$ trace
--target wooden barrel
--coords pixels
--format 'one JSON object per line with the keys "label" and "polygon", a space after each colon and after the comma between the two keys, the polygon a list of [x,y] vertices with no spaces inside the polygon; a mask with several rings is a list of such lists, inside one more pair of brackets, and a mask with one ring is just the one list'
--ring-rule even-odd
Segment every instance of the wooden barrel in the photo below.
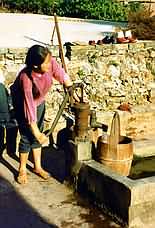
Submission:
{"label": "wooden barrel", "polygon": [[97,149],[96,160],[101,163],[107,166],[114,171],[119,174],[124,176],[128,176],[130,172],[133,156],[133,146],[132,139],[129,138],[125,136],[120,136],[121,141],[119,142],[121,143],[117,144],[117,149],[115,154],[111,153],[109,153],[109,147],[108,140],[109,142],[109,137],[108,135],[105,141],[105,138],[102,136],[100,136],[97,143]]}

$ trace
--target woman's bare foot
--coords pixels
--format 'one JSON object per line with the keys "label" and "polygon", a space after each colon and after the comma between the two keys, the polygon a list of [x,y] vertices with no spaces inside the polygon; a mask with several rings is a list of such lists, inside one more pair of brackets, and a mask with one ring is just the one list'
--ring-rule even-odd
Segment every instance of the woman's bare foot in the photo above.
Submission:
{"label": "woman's bare foot", "polygon": [[18,178],[17,176],[17,181],[18,183],[24,185],[22,184],[27,184],[28,182],[27,175],[26,171],[19,171]]}
{"label": "woman's bare foot", "polygon": [[50,175],[48,172],[41,168],[39,169],[33,169],[33,172],[45,180],[49,179]]}

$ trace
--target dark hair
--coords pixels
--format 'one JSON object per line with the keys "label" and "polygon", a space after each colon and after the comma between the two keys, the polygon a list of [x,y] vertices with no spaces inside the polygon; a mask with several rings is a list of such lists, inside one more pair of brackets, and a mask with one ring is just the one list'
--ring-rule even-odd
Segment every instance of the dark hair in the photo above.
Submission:
{"label": "dark hair", "polygon": [[26,60],[25,58],[26,70],[25,68],[26,73],[32,82],[32,91],[34,98],[35,98],[39,97],[40,93],[33,80],[32,75],[31,77],[32,70],[41,70],[41,65],[45,60],[45,59],[49,53],[50,55],[51,53],[48,48],[43,46],[37,45],[32,45],[34,46],[30,47],[27,53]]}
{"label": "dark hair", "polygon": [[48,54],[50,54],[50,52],[48,48],[43,46],[38,45],[34,45],[30,48],[28,49],[30,50],[28,50],[26,58],[25,63],[27,67],[28,68],[29,68],[33,69],[34,67],[35,66],[39,66],[37,67],[41,66],[41,65],[44,61]]}

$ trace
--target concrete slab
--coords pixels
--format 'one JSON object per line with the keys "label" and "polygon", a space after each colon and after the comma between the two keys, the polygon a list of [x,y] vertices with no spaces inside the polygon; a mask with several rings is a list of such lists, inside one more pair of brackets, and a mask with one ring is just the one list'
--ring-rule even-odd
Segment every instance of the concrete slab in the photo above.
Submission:
{"label": "concrete slab", "polygon": [[134,151],[134,155],[140,157],[144,157],[155,156],[155,137],[149,137],[147,138],[135,141],[133,141]]}
{"label": "concrete slab", "polygon": [[84,162],[79,174],[78,185],[78,190],[81,194],[84,193],[92,199],[99,206],[105,210],[113,216],[122,223],[130,227],[136,227],[140,228],[145,227],[153,228],[155,225],[155,175],[145,178],[141,178],[134,180],[128,177],[125,177],[115,173],[107,167],[93,160],[86,162]]}

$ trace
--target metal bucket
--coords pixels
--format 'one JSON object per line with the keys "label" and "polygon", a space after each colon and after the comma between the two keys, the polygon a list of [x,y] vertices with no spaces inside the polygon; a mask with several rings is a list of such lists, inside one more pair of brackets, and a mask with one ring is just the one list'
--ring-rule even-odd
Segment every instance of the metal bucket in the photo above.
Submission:
{"label": "metal bucket", "polygon": [[133,146],[132,139],[125,136],[120,136],[120,140],[121,139],[119,144],[117,144],[116,152],[114,153],[110,153],[109,150],[109,145],[108,140],[109,142],[109,137],[108,135],[106,140],[103,136],[98,137],[97,148],[96,160],[101,163],[107,166],[115,172],[124,176],[128,176],[130,172],[133,156]]}

